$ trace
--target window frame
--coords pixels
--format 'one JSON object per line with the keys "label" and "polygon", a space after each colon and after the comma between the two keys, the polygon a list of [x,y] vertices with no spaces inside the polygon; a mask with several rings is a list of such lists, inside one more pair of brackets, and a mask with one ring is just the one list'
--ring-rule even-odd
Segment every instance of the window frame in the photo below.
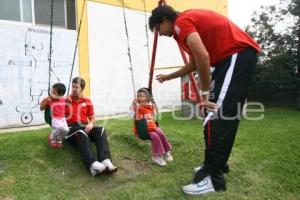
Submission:
{"label": "window frame", "polygon": [[[31,0],[31,17],[32,21],[31,22],[19,21],[10,20],[0,19],[0,24],[9,25],[18,25],[29,26],[31,25],[35,27],[36,26],[48,27],[50,25],[44,24],[36,24],[35,13],[35,5],[34,1],[36,0]],[[75,14],[75,29],[69,29],[68,26],[67,1],[68,0],[63,0],[64,2],[64,26],[59,26],[53,25],[54,28],[62,29],[72,31],[76,31],[77,29],[77,17],[76,19],[77,13],[77,9],[76,11],[77,3],[76,5],[77,0],[74,1],[75,5],[74,4],[75,8],[74,12]],[[21,14],[23,13],[23,10],[21,10],[21,1],[23,4],[23,0],[19,0],[20,3],[19,8],[21,21],[23,17]]]}

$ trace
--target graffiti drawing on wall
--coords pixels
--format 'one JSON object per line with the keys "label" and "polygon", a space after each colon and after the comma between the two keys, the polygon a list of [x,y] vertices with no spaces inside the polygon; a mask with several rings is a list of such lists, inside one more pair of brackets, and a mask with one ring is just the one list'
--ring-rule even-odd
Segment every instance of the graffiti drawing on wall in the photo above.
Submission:
{"label": "graffiti drawing on wall", "polygon": [[[21,117],[20,117],[22,124],[28,124],[33,121],[34,113],[40,112],[39,104],[42,99],[47,96],[48,92],[48,86],[56,82],[63,82],[66,77],[66,71],[71,68],[71,62],[63,61],[57,61],[55,57],[55,47],[52,48],[52,61],[50,66],[49,63],[49,44],[50,32],[46,30],[34,28],[28,28],[25,35],[24,50],[25,57],[29,59],[23,60],[9,60],[8,65],[12,67],[17,67],[26,68],[27,74],[25,79],[29,82],[29,86],[27,94],[29,98],[21,101],[25,102],[15,107],[16,112],[20,113]],[[55,32],[53,35],[53,40],[55,40]],[[48,82],[50,77],[50,83]]]}

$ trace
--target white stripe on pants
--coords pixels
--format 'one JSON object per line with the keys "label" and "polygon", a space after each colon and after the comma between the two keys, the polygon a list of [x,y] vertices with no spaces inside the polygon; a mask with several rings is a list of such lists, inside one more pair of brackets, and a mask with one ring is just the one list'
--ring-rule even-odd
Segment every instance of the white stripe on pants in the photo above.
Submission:
{"label": "white stripe on pants", "polygon": [[[232,55],[231,63],[230,66],[227,71],[225,77],[220,93],[218,99],[216,103],[218,109],[219,108],[221,107],[224,100],[230,84],[232,77],[237,57],[238,54],[236,53]],[[205,119],[203,123],[203,126],[207,125],[206,124],[210,119],[216,112],[209,112]]]}

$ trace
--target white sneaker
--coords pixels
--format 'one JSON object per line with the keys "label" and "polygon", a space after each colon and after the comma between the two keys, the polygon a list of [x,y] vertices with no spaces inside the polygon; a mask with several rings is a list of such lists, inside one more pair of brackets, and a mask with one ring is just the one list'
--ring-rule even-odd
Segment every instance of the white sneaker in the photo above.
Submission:
{"label": "white sneaker", "polygon": [[104,171],[106,167],[101,163],[98,161],[96,161],[92,163],[90,167],[90,171],[93,177],[100,174]]}
{"label": "white sneaker", "polygon": [[195,174],[199,171],[205,166],[203,164],[199,166],[195,168],[194,167],[194,172]]}
{"label": "white sneaker", "polygon": [[107,168],[108,172],[113,172],[117,171],[118,168],[112,164],[111,160],[110,159],[106,159],[102,161],[102,164]]}
{"label": "white sneaker", "polygon": [[172,156],[170,151],[168,151],[167,154],[166,152],[164,156],[167,162],[168,160],[170,162],[174,160]]}
{"label": "white sneaker", "polygon": [[192,183],[188,185],[182,187],[184,193],[192,195],[199,195],[211,192],[215,192],[215,190],[212,183],[211,178],[210,176],[206,176],[203,180],[198,183]]}
{"label": "white sneaker", "polygon": [[162,167],[166,166],[168,164],[164,161],[166,160],[162,160],[164,159],[160,156],[152,156],[152,160],[157,164]]}

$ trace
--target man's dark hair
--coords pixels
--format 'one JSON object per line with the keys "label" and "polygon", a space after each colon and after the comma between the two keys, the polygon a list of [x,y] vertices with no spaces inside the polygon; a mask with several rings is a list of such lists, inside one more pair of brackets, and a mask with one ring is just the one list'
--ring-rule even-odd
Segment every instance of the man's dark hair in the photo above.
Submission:
{"label": "man's dark hair", "polygon": [[80,84],[81,89],[83,90],[85,87],[85,82],[81,77],[77,77],[72,80],[72,85],[73,83]]}
{"label": "man's dark hair", "polygon": [[52,88],[56,90],[56,91],[59,96],[63,96],[65,94],[66,90],[66,88],[64,84],[62,83],[57,83],[53,85]]}
{"label": "man's dark hair", "polygon": [[164,19],[168,20],[172,22],[175,22],[176,19],[178,14],[172,7],[165,5],[161,6],[159,6],[152,10],[152,14],[149,19],[149,27],[151,31],[154,31],[155,27],[163,22]]}

